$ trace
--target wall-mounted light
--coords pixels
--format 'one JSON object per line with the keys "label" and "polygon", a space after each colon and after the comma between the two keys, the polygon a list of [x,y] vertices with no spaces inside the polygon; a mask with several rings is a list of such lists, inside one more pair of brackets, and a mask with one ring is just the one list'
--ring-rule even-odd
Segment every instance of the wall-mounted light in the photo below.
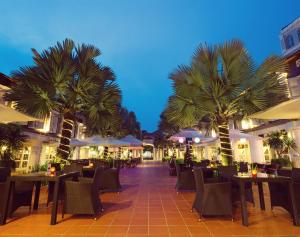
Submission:
{"label": "wall-mounted light", "polygon": [[246,138],[240,138],[240,142],[242,143],[246,143]]}
{"label": "wall-mounted light", "polygon": [[197,143],[201,142],[200,141],[200,139],[201,138],[198,137],[194,138],[194,142]]}
{"label": "wall-mounted light", "polygon": [[179,140],[179,143],[184,143],[184,138],[179,138],[178,142]]}

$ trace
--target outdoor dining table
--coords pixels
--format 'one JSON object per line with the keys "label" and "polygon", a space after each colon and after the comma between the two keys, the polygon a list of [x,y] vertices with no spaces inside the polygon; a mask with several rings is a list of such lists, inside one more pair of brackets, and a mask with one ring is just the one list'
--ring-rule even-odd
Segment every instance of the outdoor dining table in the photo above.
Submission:
{"label": "outdoor dining table", "polygon": [[286,183],[287,186],[288,184],[289,189],[290,199],[292,207],[293,223],[294,225],[298,226],[300,225],[299,220],[298,212],[294,193],[293,184],[293,180],[289,177],[270,175],[262,173],[258,173],[256,177],[253,177],[249,175],[244,176],[238,175],[234,175],[232,179],[232,181],[236,182],[239,184],[240,190],[240,195],[242,214],[242,222],[244,226],[248,226],[249,225],[248,218],[247,206],[245,194],[245,184],[251,182],[257,183],[258,187],[259,194],[260,206],[261,210],[265,210],[264,194],[263,189],[263,183],[265,182],[270,183],[268,182]]}
{"label": "outdoor dining table", "polygon": [[66,173],[58,172],[54,175],[50,175],[43,172],[37,172],[35,173],[26,174],[20,175],[13,175],[8,178],[9,185],[9,189],[5,198],[4,214],[0,220],[0,225],[6,224],[6,220],[8,212],[9,198],[13,190],[16,181],[29,182],[33,182],[35,186],[34,200],[33,209],[36,210],[38,209],[40,192],[41,182],[54,182],[53,204],[51,212],[51,219],[50,224],[54,226],[57,222],[57,214],[58,204],[59,188],[61,183],[65,180],[71,178],[75,178],[80,176],[80,172],[72,172]]}

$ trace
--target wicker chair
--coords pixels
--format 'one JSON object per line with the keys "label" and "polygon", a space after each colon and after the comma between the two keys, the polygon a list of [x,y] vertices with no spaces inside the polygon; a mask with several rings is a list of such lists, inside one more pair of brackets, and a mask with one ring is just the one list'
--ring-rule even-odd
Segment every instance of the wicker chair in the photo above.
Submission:
{"label": "wicker chair", "polygon": [[240,170],[239,171],[243,173],[248,173],[248,162],[239,162],[239,165],[240,169],[239,167]]}
{"label": "wicker chair", "polygon": [[231,182],[209,183],[204,182],[203,172],[201,168],[194,168],[194,177],[196,185],[196,194],[192,208],[192,210],[195,209],[199,213],[200,219],[204,216],[230,216],[233,218],[231,186]]}
{"label": "wicker chair", "polygon": [[65,213],[72,214],[84,214],[93,215],[95,220],[99,216],[100,212],[104,210],[99,196],[99,187],[103,170],[97,168],[94,175],[93,179],[88,178],[84,178],[80,177],[78,181],[65,181],[65,197],[63,206],[62,217]]}
{"label": "wicker chair", "polygon": [[119,176],[120,170],[120,168],[111,168],[107,169],[104,169],[101,174],[100,179],[99,190],[102,192],[120,192],[122,188],[120,182]]}
{"label": "wicker chair", "polygon": [[[237,167],[235,166],[222,166],[218,167],[219,176],[225,181],[231,181],[232,183],[233,200],[236,201],[240,200],[240,191],[239,184],[234,182],[232,182],[232,177],[238,173],[237,171]],[[245,184],[245,188],[246,200],[254,204],[254,200],[252,187],[252,183],[250,182]]]}
{"label": "wicker chair", "polygon": [[195,191],[196,187],[195,186],[195,181],[192,168],[186,168],[180,165],[181,164],[176,164],[176,170],[177,178],[177,182],[175,187],[177,191],[177,193],[181,191]]}
{"label": "wicker chair", "polygon": [[[285,183],[277,183],[269,182],[268,184],[269,188],[270,196],[271,209],[273,210],[275,206],[280,207],[281,207],[288,211],[291,215],[292,212],[291,203],[290,201],[289,188]],[[289,171],[280,169],[277,171],[279,176],[292,177],[292,175],[293,171]]]}
{"label": "wicker chair", "polygon": [[[31,211],[32,199],[33,187],[33,183],[31,182],[16,182],[13,191],[12,189],[12,194],[9,198],[8,216],[11,216],[13,213],[18,208],[22,206],[28,206],[29,208],[29,212]],[[0,167],[0,194],[1,192],[0,199],[0,215],[3,215],[4,207],[4,197],[7,196],[2,194],[7,194],[9,185],[7,179],[10,175],[10,168],[2,167]]]}
{"label": "wicker chair", "polygon": [[63,171],[65,172],[63,173],[76,172],[80,172],[80,176],[84,175],[83,174],[83,166],[85,165],[81,164],[72,163],[69,165],[65,165]]}
{"label": "wicker chair", "polygon": [[[72,163],[69,165],[65,165],[63,171],[64,173],[75,172],[80,172],[80,176],[84,175],[83,174],[83,164],[76,163]],[[47,201],[47,205],[48,207],[49,203],[53,201],[54,187],[54,182],[49,182],[48,185],[48,192]],[[59,194],[59,200],[63,200],[64,196],[64,183],[61,183],[59,189],[60,189]]]}

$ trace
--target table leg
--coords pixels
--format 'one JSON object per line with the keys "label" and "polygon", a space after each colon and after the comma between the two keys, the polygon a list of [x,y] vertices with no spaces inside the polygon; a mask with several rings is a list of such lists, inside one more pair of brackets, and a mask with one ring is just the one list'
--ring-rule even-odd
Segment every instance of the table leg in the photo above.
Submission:
{"label": "table leg", "polygon": [[60,181],[58,180],[59,181],[55,181],[53,197],[53,204],[51,214],[51,225],[55,225],[57,221],[57,215],[58,203],[58,199],[59,191]]}
{"label": "table leg", "polygon": [[263,189],[263,184],[262,182],[258,182],[258,188],[259,194],[260,206],[261,210],[265,210],[264,194]]}
{"label": "table leg", "polygon": [[35,183],[35,189],[34,202],[33,209],[36,210],[38,209],[39,201],[40,191],[41,183],[42,182],[38,181],[36,182]]}
{"label": "table leg", "polygon": [[3,206],[4,204],[3,215],[0,215],[0,225],[2,225],[6,224],[6,221],[8,213],[9,205],[9,201],[13,191],[15,184],[13,181],[9,181],[8,187],[7,187],[8,189],[5,196]]}
{"label": "table leg", "polygon": [[295,198],[294,189],[293,181],[291,179],[289,182],[289,190],[290,196],[292,207],[293,217],[293,221],[294,225],[298,226],[300,225],[299,220],[298,212]]}
{"label": "table leg", "polygon": [[240,198],[241,202],[242,216],[242,222],[244,226],[248,226],[248,220],[247,205],[245,195],[245,183],[241,181],[239,182],[240,190]]}

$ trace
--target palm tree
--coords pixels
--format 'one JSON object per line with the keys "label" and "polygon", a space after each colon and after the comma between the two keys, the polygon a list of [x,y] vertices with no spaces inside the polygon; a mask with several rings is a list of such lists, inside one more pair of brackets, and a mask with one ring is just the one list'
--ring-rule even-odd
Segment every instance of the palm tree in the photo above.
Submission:
{"label": "palm tree", "polygon": [[113,74],[110,69],[102,66],[95,60],[101,53],[99,49],[91,45],[82,44],[75,47],[73,40],[67,39],[62,43],[58,43],[54,46],[40,53],[32,48],[34,65],[33,66],[21,68],[12,74],[13,79],[16,81],[16,85],[12,87],[12,90],[6,95],[6,99],[12,101],[16,101],[16,108],[19,110],[40,118],[44,118],[50,115],[51,111],[59,111],[63,116],[62,133],[59,146],[57,150],[57,155],[64,159],[68,158],[70,151],[70,146],[69,146],[73,128],[78,114],[88,115],[86,119],[95,120],[96,116],[93,112],[96,101],[103,112],[109,105],[120,102],[118,98],[109,104],[99,102],[108,99],[102,98],[109,94],[108,90],[116,89],[115,93],[119,96],[120,92],[114,82]]}
{"label": "palm tree", "polygon": [[271,133],[267,135],[267,142],[270,147],[271,148],[275,151],[277,158],[282,158],[283,154],[286,153],[290,152],[292,150],[296,150],[297,148],[297,146],[294,139],[288,136],[287,132],[283,131],[274,131],[276,132],[271,132]]}
{"label": "palm tree", "polygon": [[247,51],[239,40],[233,40],[222,45],[215,46],[201,45],[196,51],[189,66],[181,66],[169,76],[173,83],[174,94],[170,97],[166,111],[166,115],[169,122],[184,127],[188,127],[193,126],[203,119],[209,120],[212,126],[217,128],[219,133],[221,153],[224,165],[232,162],[232,150],[229,135],[229,121],[239,117],[243,117],[264,109],[287,98],[287,89],[282,72],[286,72],[286,64],[284,60],[276,56],[269,56],[258,68],[254,63]]}
{"label": "palm tree", "polygon": [[12,124],[0,124],[0,160],[3,164],[2,165],[14,164],[13,161],[16,157],[20,149],[22,149],[27,139],[27,136],[23,134],[22,128],[18,125]]}

